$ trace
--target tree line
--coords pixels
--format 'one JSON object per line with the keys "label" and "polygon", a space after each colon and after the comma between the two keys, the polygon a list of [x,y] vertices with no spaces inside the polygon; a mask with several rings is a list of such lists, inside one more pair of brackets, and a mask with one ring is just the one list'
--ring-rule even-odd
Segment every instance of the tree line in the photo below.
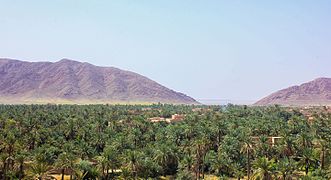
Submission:
{"label": "tree line", "polygon": [[[0,105],[0,179],[52,179],[51,174],[60,174],[63,180],[66,174],[71,179],[156,179],[162,177],[170,177],[181,180],[205,179],[206,175],[213,175],[222,179],[261,179],[265,180],[276,179],[330,179],[331,162],[330,153],[331,131],[331,115],[325,111],[319,111],[312,114],[314,120],[310,121],[296,108],[286,108],[278,106],[264,107],[253,107],[229,105],[225,106],[195,106],[155,104],[153,105],[25,105]],[[163,122],[153,123],[147,119],[153,117],[171,117],[172,114],[184,114],[185,118],[182,122],[170,123]],[[276,142],[271,142],[269,137],[279,137]]]}

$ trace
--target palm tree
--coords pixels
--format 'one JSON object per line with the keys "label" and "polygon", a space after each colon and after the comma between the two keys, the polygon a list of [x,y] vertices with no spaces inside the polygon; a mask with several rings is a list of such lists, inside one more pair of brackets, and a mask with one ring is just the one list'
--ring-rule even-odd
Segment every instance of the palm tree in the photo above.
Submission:
{"label": "palm tree", "polygon": [[133,176],[135,180],[139,179],[138,178],[138,167],[139,157],[139,153],[134,150],[128,150],[126,153],[125,158],[128,163],[128,165],[131,169],[132,176]]}
{"label": "palm tree", "polygon": [[239,180],[245,176],[244,169],[245,168],[242,168],[240,164],[236,163],[232,165],[231,168],[233,172],[234,177],[235,177]]}
{"label": "palm tree", "polygon": [[165,173],[169,170],[169,166],[177,166],[178,164],[178,158],[179,158],[174,147],[172,147],[172,144],[164,142],[165,143],[159,143],[155,146],[157,147],[155,151],[154,152],[154,159],[162,168],[163,166],[163,173]]}
{"label": "palm tree", "polygon": [[233,163],[230,158],[226,156],[227,155],[219,152],[209,151],[206,156],[206,164],[208,164],[211,168],[211,170],[215,172],[218,176],[222,176],[223,171],[224,172],[227,172],[228,176],[230,174],[230,170],[233,169],[229,166]]}
{"label": "palm tree", "polygon": [[75,164],[74,160],[75,160],[73,155],[67,154],[69,153],[63,152],[65,153],[60,154],[57,159],[55,163],[55,167],[59,168],[60,170],[61,168],[61,180],[64,180],[65,170],[69,170],[71,171],[70,175],[70,179],[72,179],[72,174],[74,167],[74,162]]}
{"label": "palm tree", "polygon": [[81,176],[79,175],[83,175],[85,177],[83,178],[92,179],[97,179],[99,176],[100,175],[99,172],[95,166],[94,167],[90,161],[83,160],[80,160],[76,165],[78,170],[75,171],[79,173],[75,175]]}
{"label": "palm tree", "polygon": [[302,151],[301,157],[302,156],[299,162],[299,165],[305,169],[305,173],[307,176],[310,168],[311,167],[317,164],[317,159],[314,154],[313,149],[308,148],[304,148]]}
{"label": "palm tree", "polygon": [[28,177],[30,177],[32,179],[36,179],[41,180],[46,178],[49,177],[50,174],[49,174],[52,169],[50,165],[46,163],[41,162],[37,162],[37,163],[32,162],[29,166],[28,171]]}
{"label": "palm tree", "polygon": [[321,149],[320,157],[320,161],[321,165],[320,166],[322,171],[325,167],[325,162],[327,151],[330,147],[331,139],[331,118],[329,118],[324,114],[320,115],[315,117],[315,121],[313,122],[313,126],[315,130],[315,134],[318,141],[318,143]]}
{"label": "palm tree", "polygon": [[77,169],[76,168],[74,172],[75,174],[75,180],[84,180],[84,179],[88,172],[85,172],[81,170]]}
{"label": "palm tree", "polygon": [[107,174],[108,176],[108,170],[106,174],[105,172],[108,167],[108,160],[103,156],[98,156],[95,158],[98,164],[98,168],[102,175],[102,179],[106,179]]}
{"label": "palm tree", "polygon": [[283,180],[285,180],[290,177],[297,168],[297,164],[293,159],[283,158],[284,159],[280,159],[277,163],[276,165],[277,173],[278,171],[281,175]]}
{"label": "palm tree", "polygon": [[252,178],[255,179],[270,180],[272,179],[272,175],[275,169],[274,165],[274,160],[269,160],[269,159],[265,157],[261,157],[261,158],[256,159],[253,163],[254,172]]}
{"label": "palm tree", "polygon": [[10,172],[12,174],[15,162],[14,156],[17,149],[19,145],[18,141],[19,133],[18,135],[17,121],[10,119],[5,121],[3,122],[5,123],[1,124],[0,141],[2,165],[2,169],[3,177],[6,178],[8,172],[9,173]]}
{"label": "palm tree", "polygon": [[179,164],[180,169],[184,170],[185,169],[189,172],[191,172],[192,168],[194,162],[193,157],[186,154],[184,154],[184,155],[181,159],[181,160]]}
{"label": "palm tree", "polygon": [[244,143],[242,147],[241,152],[246,153],[247,163],[247,174],[248,180],[250,179],[251,169],[251,159],[252,153],[254,150],[252,141],[250,137],[248,137],[248,138]]}
{"label": "palm tree", "polygon": [[[282,137],[280,143],[275,145],[279,153],[278,155],[279,157],[283,157],[285,156],[289,158],[289,157],[294,155],[295,151],[295,139],[292,134],[291,134],[288,132],[284,132],[283,134],[282,132]],[[284,131],[286,131],[285,129]]]}
{"label": "palm tree", "polygon": [[15,157],[15,159],[19,165],[18,166],[18,179],[21,179],[19,180],[23,179],[24,175],[25,175],[24,172],[24,161],[25,161],[27,156],[27,152],[23,152],[19,154]]}
{"label": "palm tree", "polygon": [[194,141],[194,145],[196,161],[195,169],[196,171],[196,175],[197,179],[200,179],[200,172],[202,175],[204,180],[204,167],[205,163],[204,160],[210,144],[210,142],[207,138],[203,137],[201,137]]}

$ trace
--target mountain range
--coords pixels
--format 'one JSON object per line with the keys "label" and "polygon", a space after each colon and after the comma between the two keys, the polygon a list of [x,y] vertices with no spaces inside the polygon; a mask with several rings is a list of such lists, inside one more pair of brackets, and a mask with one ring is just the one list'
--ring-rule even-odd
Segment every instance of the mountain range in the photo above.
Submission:
{"label": "mountain range", "polygon": [[255,105],[263,106],[276,104],[288,106],[312,106],[327,105],[331,105],[331,78],[319,78],[312,81],[297,86],[293,86],[276,92],[262,99],[254,104]]}
{"label": "mountain range", "polygon": [[[167,88],[148,78],[133,72],[123,70],[113,67],[102,67],[93,65],[85,62],[81,62],[68,59],[63,59],[57,62],[30,62],[10,59],[0,58],[0,103],[7,104],[54,103],[61,104],[89,104],[108,103],[112,104],[116,103],[131,104],[159,103],[188,104],[200,104],[196,100],[186,95]],[[299,85],[280,90],[258,101],[254,105],[262,106],[278,104],[286,106],[331,105],[331,78],[319,78],[312,81]]]}
{"label": "mountain range", "polygon": [[192,104],[199,104],[196,100],[182,93],[177,92],[163,86],[148,78],[133,72],[127,71],[112,67],[102,67],[67,59],[63,59],[57,62],[29,62],[2,58],[0,61],[0,103],[18,104],[25,103],[71,103],[84,104],[107,103],[159,103]]}

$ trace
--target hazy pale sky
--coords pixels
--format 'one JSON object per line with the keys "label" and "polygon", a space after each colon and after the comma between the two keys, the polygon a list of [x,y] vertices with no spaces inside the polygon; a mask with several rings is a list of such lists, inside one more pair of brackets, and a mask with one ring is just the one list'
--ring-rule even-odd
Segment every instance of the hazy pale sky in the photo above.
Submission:
{"label": "hazy pale sky", "polygon": [[291,85],[298,84],[320,77],[331,77],[331,0],[214,0],[76,0],[0,0],[0,57],[5,57],[33,61],[57,61],[62,58],[66,58],[83,61],[102,66],[113,66],[123,69],[133,71],[146,76],[168,87],[189,95],[197,99],[228,99],[242,102],[258,100],[272,92]]}

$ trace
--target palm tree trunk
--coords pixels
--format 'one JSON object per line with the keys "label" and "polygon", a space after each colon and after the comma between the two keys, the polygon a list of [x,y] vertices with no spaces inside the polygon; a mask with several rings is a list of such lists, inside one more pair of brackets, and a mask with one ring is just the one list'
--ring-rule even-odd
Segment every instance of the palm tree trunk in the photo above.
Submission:
{"label": "palm tree trunk", "polygon": [[106,174],[106,179],[108,179],[109,175],[109,167],[107,165]]}
{"label": "palm tree trunk", "polygon": [[18,178],[20,180],[23,178],[23,167],[20,163],[19,169],[19,173]]}
{"label": "palm tree trunk", "polygon": [[217,148],[219,148],[221,141],[221,130],[219,128],[218,133],[218,137],[217,142],[218,140]]}
{"label": "palm tree trunk", "polygon": [[269,174],[267,172],[266,174],[265,172],[264,177],[263,179],[266,180],[271,180],[271,178]]}
{"label": "palm tree trunk", "polygon": [[326,147],[322,146],[321,160],[321,170],[323,170],[325,165],[325,148]]}
{"label": "palm tree trunk", "polygon": [[205,164],[204,160],[205,158],[205,154],[204,157],[202,159],[202,179],[205,179],[205,175],[204,168]]}
{"label": "palm tree trunk", "polygon": [[199,144],[197,151],[197,179],[200,180],[200,176],[201,166],[200,167],[201,155],[200,146]]}
{"label": "palm tree trunk", "polygon": [[61,180],[64,180],[65,169],[63,168],[61,171],[62,177],[61,175]]}
{"label": "palm tree trunk", "polygon": [[136,180],[138,179],[138,175],[135,164],[133,164],[134,171],[134,175],[135,179]]}
{"label": "palm tree trunk", "polygon": [[102,166],[102,178],[104,179],[106,176],[105,172],[105,168],[106,167]]}
{"label": "palm tree trunk", "polygon": [[19,180],[23,179],[24,173],[23,163],[21,161],[19,168]]}
{"label": "palm tree trunk", "polygon": [[201,174],[201,166],[199,164],[198,175],[198,180],[200,180]]}
{"label": "palm tree trunk", "polygon": [[306,165],[305,170],[305,174],[308,175],[309,167],[309,162],[307,158],[305,161],[306,164],[305,167]]}
{"label": "palm tree trunk", "polygon": [[3,167],[3,178],[1,179],[5,180],[6,178],[7,164],[5,159]]}
{"label": "palm tree trunk", "polygon": [[250,173],[251,169],[250,164],[250,151],[248,147],[247,152],[247,174],[248,180],[250,180]]}

